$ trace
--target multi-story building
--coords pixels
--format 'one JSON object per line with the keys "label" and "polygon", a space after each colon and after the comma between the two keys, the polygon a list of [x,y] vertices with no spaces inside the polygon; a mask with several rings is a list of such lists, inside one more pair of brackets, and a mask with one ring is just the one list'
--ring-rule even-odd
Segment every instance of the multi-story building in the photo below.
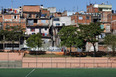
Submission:
{"label": "multi-story building", "polygon": [[[65,26],[74,25],[78,27],[79,25],[77,24],[88,24],[92,22],[94,23],[97,22],[101,22],[101,28],[105,28],[104,33],[103,32],[100,36],[99,34],[99,43],[96,43],[97,50],[99,50],[103,49],[104,46],[100,44],[105,36],[105,35],[111,33],[113,30],[113,33],[116,33],[116,26],[115,28],[116,20],[116,14],[112,14],[112,5],[107,5],[103,3],[101,4],[93,4],[87,5],[87,12],[82,11],[80,12],[69,12],[65,11],[63,12],[57,12],[55,7],[50,7],[46,8],[42,6],[44,5],[25,5],[17,9],[13,9],[7,8],[9,9],[3,9],[0,15],[0,28],[4,29],[10,26],[14,26],[21,25],[24,29],[25,27],[25,34],[30,35],[34,34],[39,33],[42,35],[43,44],[43,48],[47,48],[47,47],[52,45],[54,44],[56,46],[60,45],[60,39],[57,34],[63,26]],[[87,43],[86,47],[86,51],[93,51],[93,48],[91,44],[89,43]]]}
{"label": "multi-story building", "polygon": [[58,33],[63,26],[68,26],[73,25],[71,21],[71,17],[69,16],[64,16],[62,17],[55,17],[51,19],[51,27],[53,27],[53,38],[54,44],[55,46],[59,46],[60,44],[60,38],[58,37]]}
{"label": "multi-story building", "polygon": [[0,14],[0,29],[2,29],[2,22],[3,22],[2,18],[2,14]]}
{"label": "multi-story building", "polygon": [[[100,43],[103,42],[103,37],[104,39],[105,35],[111,33],[111,20],[109,23],[109,18],[108,17],[111,13],[112,15],[112,5],[108,5],[103,3],[101,4],[93,4],[87,5],[87,12],[84,12],[82,11],[77,14],[77,23],[80,24],[88,24],[92,22],[94,23],[97,22],[101,22],[101,28],[104,29],[102,28],[106,29],[103,31],[105,32],[100,35],[99,36],[99,43],[96,43],[96,50],[102,51],[100,50],[104,48],[104,47],[105,46]],[[87,43],[86,47],[86,51],[93,51],[94,50],[92,44],[91,43]]]}
{"label": "multi-story building", "polygon": [[[21,18],[21,15],[19,11],[18,10],[20,9],[3,9],[2,12],[1,16],[0,14],[0,19],[1,29],[4,29],[5,30],[13,26],[21,26],[22,28],[26,28],[26,19],[25,18]],[[12,46],[12,42],[7,42],[6,40],[5,45],[5,49],[7,49],[11,50]],[[15,40],[14,45],[14,49],[17,49],[18,50],[20,46],[19,47],[19,42],[16,42]],[[3,48],[2,44],[3,45],[2,41],[0,45],[1,45],[1,48]],[[25,31],[25,30],[24,29],[24,31]]]}
{"label": "multi-story building", "polygon": [[22,8],[22,15],[25,19],[26,17],[26,30],[25,34],[30,35],[40,33],[42,35],[43,45],[42,47],[45,47],[43,49],[47,48],[49,45],[50,47],[51,41],[50,42],[51,38],[49,34],[49,30],[50,18],[49,19],[50,15],[50,11],[42,6],[36,5],[24,5]]}
{"label": "multi-story building", "polygon": [[111,32],[112,30],[113,34],[116,34],[116,13],[113,13],[109,15],[108,18],[109,18],[108,21],[111,22]]}

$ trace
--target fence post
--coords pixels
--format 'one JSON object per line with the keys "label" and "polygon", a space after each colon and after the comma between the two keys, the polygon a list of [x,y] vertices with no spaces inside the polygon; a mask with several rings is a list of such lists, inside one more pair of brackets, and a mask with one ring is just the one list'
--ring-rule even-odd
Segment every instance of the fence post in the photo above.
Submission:
{"label": "fence post", "polygon": [[71,62],[70,64],[70,69],[71,67]]}
{"label": "fence post", "polygon": [[108,57],[107,59],[107,69],[108,67]]}
{"label": "fence post", "polygon": [[111,64],[111,69],[112,67],[112,62]]}
{"label": "fence post", "polygon": [[29,61],[28,63],[28,69],[29,67]]}
{"label": "fence post", "polygon": [[42,63],[42,69],[43,67],[43,61]]}
{"label": "fence post", "polygon": [[56,68],[58,68],[58,63],[56,63]]}
{"label": "fence post", "polygon": [[85,67],[85,62],[84,64],[84,69]]}

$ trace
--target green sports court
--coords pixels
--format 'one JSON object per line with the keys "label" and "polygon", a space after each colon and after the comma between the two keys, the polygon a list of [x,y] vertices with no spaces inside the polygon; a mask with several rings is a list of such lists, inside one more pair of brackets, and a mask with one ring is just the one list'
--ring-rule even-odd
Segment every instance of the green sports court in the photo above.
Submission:
{"label": "green sports court", "polygon": [[15,69],[5,68],[7,69],[3,68],[3,70],[1,67],[0,72],[0,77],[116,77],[116,69],[114,68],[84,68],[70,69],[67,68],[67,69],[62,68],[64,69],[59,68],[61,69],[51,68],[46,68],[48,69],[44,68],[46,69],[42,68],[44,69],[36,68],[37,69],[31,68],[13,68]]}

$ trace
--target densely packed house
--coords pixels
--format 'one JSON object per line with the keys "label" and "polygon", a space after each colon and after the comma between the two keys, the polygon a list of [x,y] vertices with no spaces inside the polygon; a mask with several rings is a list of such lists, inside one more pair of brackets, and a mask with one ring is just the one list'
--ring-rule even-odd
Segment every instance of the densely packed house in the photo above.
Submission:
{"label": "densely packed house", "polygon": [[[77,24],[89,24],[92,22],[101,22],[101,23],[100,27],[105,29],[103,33],[102,34],[98,36],[99,42],[96,43],[96,47],[97,51],[107,51],[107,49],[103,47],[106,45],[102,44],[102,42],[104,37],[108,34],[113,33],[115,34],[116,32],[116,26],[115,28],[116,20],[116,16],[115,11],[112,10],[112,5],[110,5],[102,3],[103,4],[91,4],[87,5],[87,11],[85,12],[86,11],[73,12],[69,12],[65,10],[62,12],[58,12],[55,7],[45,7],[42,5],[25,5],[15,9],[16,8],[4,8],[1,10],[0,19],[0,29],[5,29],[11,26],[15,26],[19,25],[23,28],[25,28],[25,34],[27,39],[30,35],[31,35],[39,33],[42,35],[42,41],[43,39],[42,47],[38,49],[46,51],[49,46],[59,46],[61,41],[58,35],[58,33],[63,26],[68,26],[73,25],[77,27],[80,26]],[[20,46],[18,42],[15,42],[15,49],[20,49],[23,47],[27,47],[26,44],[26,40],[23,39],[23,41]],[[86,51],[93,51],[93,47],[92,47],[91,43],[87,42],[86,47]],[[5,47],[5,49],[10,49],[12,45],[8,42],[6,42]],[[3,46],[1,45],[3,45],[1,41],[0,43],[0,47],[2,50]]]}

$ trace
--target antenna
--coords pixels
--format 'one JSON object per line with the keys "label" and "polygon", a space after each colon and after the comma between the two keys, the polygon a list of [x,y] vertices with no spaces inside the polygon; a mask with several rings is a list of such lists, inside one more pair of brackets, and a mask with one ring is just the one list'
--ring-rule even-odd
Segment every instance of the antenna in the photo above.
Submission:
{"label": "antenna", "polygon": [[77,7],[77,13],[78,11],[78,5]]}
{"label": "antenna", "polygon": [[91,0],[89,0],[89,4],[91,4]]}
{"label": "antenna", "polygon": [[108,0],[107,3],[108,5]]}
{"label": "antenna", "polygon": [[12,5],[11,6],[12,10],[13,8],[13,0],[11,0]]}
{"label": "antenna", "polygon": [[66,10],[65,6],[64,8],[64,12]]}
{"label": "antenna", "polygon": [[75,7],[74,6],[72,11],[74,12],[75,11]]}
{"label": "antenna", "polygon": [[63,9],[61,7],[61,12],[63,12]]}

